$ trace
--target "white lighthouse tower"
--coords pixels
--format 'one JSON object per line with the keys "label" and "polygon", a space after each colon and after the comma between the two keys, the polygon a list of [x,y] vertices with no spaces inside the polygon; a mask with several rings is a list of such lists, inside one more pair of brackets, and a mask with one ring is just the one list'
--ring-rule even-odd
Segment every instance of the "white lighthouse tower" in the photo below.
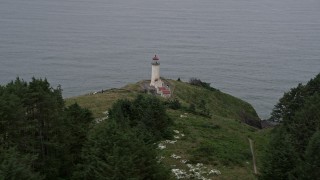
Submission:
{"label": "white lighthouse tower", "polygon": [[162,87],[163,85],[163,84],[160,78],[160,64],[159,59],[157,55],[155,55],[152,60],[152,68],[151,81],[150,86],[154,86],[155,88]]}
{"label": "white lighthouse tower", "polygon": [[154,87],[156,91],[156,93],[162,96],[163,97],[168,98],[171,96],[171,92],[168,81],[166,85],[160,78],[160,66],[159,57],[156,55],[155,55],[152,60],[152,70],[150,86]]}

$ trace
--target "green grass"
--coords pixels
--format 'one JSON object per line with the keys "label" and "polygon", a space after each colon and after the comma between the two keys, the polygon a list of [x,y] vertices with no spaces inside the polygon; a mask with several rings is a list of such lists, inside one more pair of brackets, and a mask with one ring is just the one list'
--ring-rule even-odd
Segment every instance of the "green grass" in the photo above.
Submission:
{"label": "green grass", "polygon": [[119,89],[112,89],[108,90],[103,93],[93,94],[89,95],[85,95],[69,98],[65,100],[66,104],[66,105],[70,105],[74,103],[77,103],[83,107],[91,110],[92,111],[95,118],[99,118],[105,116],[103,113],[104,112],[111,108],[112,104],[118,100],[119,99],[133,99],[139,92],[139,85],[137,84],[131,84]]}
{"label": "green grass", "polygon": [[[251,138],[254,142],[255,151],[258,168],[261,167],[261,158],[268,140],[268,135],[271,130],[259,130],[246,124],[241,122],[241,114],[246,114],[247,117],[258,119],[258,117],[251,105],[244,101],[222,92],[218,90],[211,90],[191,85],[187,83],[170,80],[168,80],[173,91],[173,97],[179,100],[182,105],[182,109],[176,110],[168,109],[167,113],[174,121],[174,129],[178,130],[186,136],[180,138],[175,144],[166,144],[167,148],[163,150],[159,150],[160,156],[164,156],[163,163],[172,168],[178,168],[188,170],[185,164],[181,163],[179,159],[170,158],[170,155],[175,154],[180,156],[191,164],[202,163],[208,168],[220,170],[222,174],[218,176],[214,176],[214,179],[257,179],[253,172],[252,160],[248,138]],[[91,110],[96,118],[104,116],[102,112],[108,110],[116,100],[125,98],[132,99],[138,94],[142,93],[141,86],[142,81],[135,84],[128,85],[120,89],[113,89],[101,94],[87,95],[66,99],[67,105],[77,102],[78,104]],[[210,110],[211,117],[202,116],[197,113],[191,113],[187,110],[191,102],[196,105],[196,111],[200,111],[198,105],[202,100],[206,102],[206,107]],[[184,114],[186,117],[179,117]],[[160,98],[164,101],[167,99]]]}
{"label": "green grass", "polygon": [[[186,118],[180,118],[180,115],[186,113],[182,111],[176,111],[170,110],[169,115],[175,119],[175,126],[174,128],[184,133],[185,137],[179,140],[175,145],[164,150],[165,151],[170,152],[166,154],[176,153],[184,158],[189,160],[192,164],[203,163],[209,167],[218,169],[223,173],[218,178],[227,179],[253,179],[257,178],[253,175],[252,160],[248,139],[248,136],[256,142],[257,142],[255,151],[255,155],[263,153],[264,148],[258,150],[258,148],[263,147],[263,142],[265,141],[266,137],[262,135],[260,130],[254,128],[229,118],[224,118],[220,116],[214,116],[211,118],[206,118],[188,113]],[[179,163],[172,160],[166,163],[173,163],[171,164]]]}
{"label": "green grass", "polygon": [[197,104],[202,100],[206,102],[212,114],[224,117],[236,118],[240,118],[239,115],[241,113],[245,113],[251,117],[256,117],[257,119],[257,114],[253,108],[250,104],[240,99],[227,94],[222,92],[218,90],[210,90],[200,87],[189,85],[188,83],[175,81],[170,80],[169,82],[175,85],[174,97],[179,99],[183,105],[189,105],[190,103]]}

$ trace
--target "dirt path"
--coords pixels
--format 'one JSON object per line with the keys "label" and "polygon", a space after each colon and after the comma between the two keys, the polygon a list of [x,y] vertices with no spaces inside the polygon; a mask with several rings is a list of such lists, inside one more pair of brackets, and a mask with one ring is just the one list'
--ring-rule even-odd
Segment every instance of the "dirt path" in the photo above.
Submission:
{"label": "dirt path", "polygon": [[250,138],[248,138],[250,146],[252,156],[253,164],[254,173],[257,174],[256,162],[254,153],[253,142]]}

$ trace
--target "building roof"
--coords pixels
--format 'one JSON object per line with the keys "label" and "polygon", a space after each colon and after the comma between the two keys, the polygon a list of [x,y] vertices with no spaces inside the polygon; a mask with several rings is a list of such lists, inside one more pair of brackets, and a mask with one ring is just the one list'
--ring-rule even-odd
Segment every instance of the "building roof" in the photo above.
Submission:
{"label": "building roof", "polygon": [[163,90],[162,93],[165,94],[170,94],[172,93],[168,90]]}
{"label": "building roof", "polygon": [[156,54],[153,58],[153,60],[159,60],[159,58]]}

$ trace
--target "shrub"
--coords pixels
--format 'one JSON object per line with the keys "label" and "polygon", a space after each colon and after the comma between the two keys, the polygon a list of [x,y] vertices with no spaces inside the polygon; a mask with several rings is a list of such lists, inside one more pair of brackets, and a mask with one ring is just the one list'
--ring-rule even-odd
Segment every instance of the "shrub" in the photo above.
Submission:
{"label": "shrub", "polygon": [[196,112],[196,109],[195,104],[191,103],[189,106],[188,111],[194,113]]}
{"label": "shrub", "polygon": [[210,83],[204,82],[199,79],[195,78],[191,78],[189,81],[189,84],[196,86],[202,87],[209,90],[214,91],[218,90],[210,86]]}
{"label": "shrub", "polygon": [[171,124],[172,124],[172,120],[167,116],[165,107],[161,101],[157,98],[153,96],[144,95],[139,95],[134,101],[124,100],[118,100],[112,107],[109,111],[109,117],[115,120],[119,123],[128,123],[131,127],[135,127],[140,126],[141,128],[145,127],[153,136],[157,140],[170,137],[168,129]]}
{"label": "shrub", "polygon": [[172,99],[174,100],[170,100],[166,102],[167,107],[171,108],[172,109],[176,110],[181,108],[181,104],[179,100],[177,99]]}

